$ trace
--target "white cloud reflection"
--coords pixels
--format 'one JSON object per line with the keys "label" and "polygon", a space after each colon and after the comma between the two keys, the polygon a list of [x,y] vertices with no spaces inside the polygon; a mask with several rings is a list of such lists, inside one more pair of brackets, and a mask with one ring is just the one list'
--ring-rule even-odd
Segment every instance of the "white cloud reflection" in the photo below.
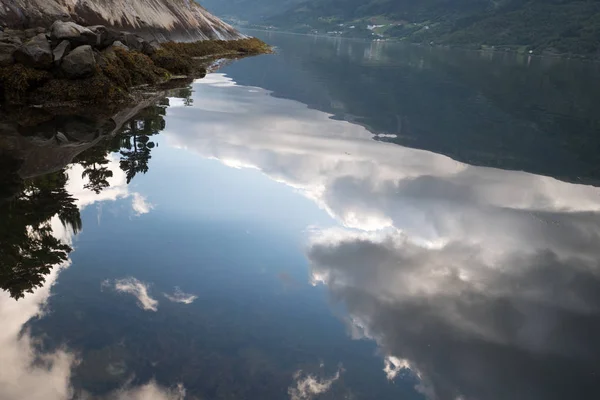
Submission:
{"label": "white cloud reflection", "polygon": [[595,390],[593,372],[600,353],[594,338],[600,335],[600,188],[567,183],[551,178],[523,172],[471,166],[434,153],[373,141],[370,133],[362,127],[338,120],[293,101],[273,98],[263,89],[235,86],[227,76],[215,74],[198,83],[193,106],[169,108],[170,119],[166,133],[168,143],[239,168],[254,168],[308,196],[340,222],[341,228],[309,231],[312,237],[308,251],[313,283],[326,285],[334,298],[346,305],[352,337],[376,340],[384,356],[383,369],[389,380],[408,368],[421,379],[416,389],[431,399],[462,398],[514,398],[525,392],[532,399],[555,399],[587,396]]}
{"label": "white cloud reflection", "polygon": [[56,280],[61,268],[66,268],[68,263],[59,268],[55,268],[46,278],[45,284],[32,293],[26,293],[24,298],[17,301],[11,298],[7,292],[0,292],[0,321],[2,321],[0,332],[0,399],[7,400],[29,399],[34,400],[61,400],[70,398],[71,390],[70,384],[71,370],[77,358],[67,350],[59,350],[51,353],[41,354],[35,349],[35,339],[31,337],[28,331],[22,332],[24,326],[31,318],[40,317],[44,306],[50,294],[50,289]]}
{"label": "white cloud reflection", "polygon": [[115,154],[109,154],[107,157],[109,161],[106,165],[107,169],[112,172],[112,176],[106,179],[110,186],[98,193],[84,187],[90,180],[83,176],[84,168],[78,164],[71,164],[67,170],[68,180],[66,187],[67,191],[76,199],[75,203],[81,211],[89,205],[106,201],[115,201],[119,199],[131,198],[132,210],[136,216],[149,213],[154,207],[148,200],[147,197],[137,192],[132,192],[128,186],[125,172],[119,167],[119,157]]}
{"label": "white cloud reflection", "polygon": [[338,370],[335,375],[329,378],[320,378],[314,375],[305,373],[301,370],[298,370],[294,375],[294,384],[288,388],[288,393],[290,397],[290,400],[310,400],[316,398],[316,397],[329,391],[334,382],[338,380],[340,377],[341,370]]}
{"label": "white cloud reflection", "polygon": [[197,298],[197,296],[196,295],[184,293],[179,287],[176,287],[174,292],[172,295],[165,293],[164,294],[165,297],[169,300],[173,302],[186,304],[190,304],[194,302]]}
{"label": "white cloud reflection", "polygon": [[150,311],[157,311],[158,301],[152,298],[149,293],[149,284],[142,282],[137,279],[132,277],[116,280],[115,279],[114,287],[116,291],[133,295],[138,300],[138,304],[143,310]]}
{"label": "white cloud reflection", "polygon": [[[72,372],[80,360],[77,355],[66,346],[51,352],[41,352],[36,345],[39,341],[26,329],[26,325],[32,318],[43,318],[47,310],[52,287],[63,270],[71,265],[70,259],[63,264],[55,266],[46,277],[43,285],[17,301],[4,291],[0,292],[0,400],[68,400],[73,398],[74,390],[71,384]],[[88,182],[86,178],[82,178],[83,169],[79,164],[71,165],[67,170],[68,178],[66,189],[75,199],[75,203],[80,210],[95,203],[133,196],[135,212],[147,212],[153,207],[138,193],[130,193],[127,187],[125,175],[119,167],[117,156],[111,155],[107,167],[114,173],[108,180],[110,187],[97,194],[83,186]],[[106,398],[122,400],[177,400],[185,398],[185,390],[181,384],[169,390],[152,381],[140,386],[128,385],[110,394]],[[65,243],[73,246],[74,233],[70,226],[65,226],[56,215],[50,221],[53,236]],[[131,290],[142,304],[150,309],[156,308],[155,301],[147,296],[147,290],[136,285],[136,281],[125,281],[119,282],[119,287],[125,291]],[[83,393],[83,398],[92,399],[98,398],[90,393]]]}
{"label": "white cloud reflection", "polygon": [[149,213],[152,208],[153,210],[154,206],[150,203],[148,202],[147,198],[138,193],[133,193],[132,207],[135,212],[137,216]]}

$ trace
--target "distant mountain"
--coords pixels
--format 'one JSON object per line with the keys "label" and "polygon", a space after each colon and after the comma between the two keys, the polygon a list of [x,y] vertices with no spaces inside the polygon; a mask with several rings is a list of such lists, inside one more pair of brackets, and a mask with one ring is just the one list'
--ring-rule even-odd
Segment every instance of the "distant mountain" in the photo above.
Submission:
{"label": "distant mountain", "polygon": [[88,25],[102,24],[116,27],[125,30],[151,33],[153,36],[162,35],[167,38],[186,37],[220,39],[238,39],[240,35],[236,30],[213,15],[194,1],[188,0],[7,0],[0,0],[0,25],[16,28],[31,28],[39,26],[46,27],[58,19],[70,18],[81,24]]}
{"label": "distant mountain", "polygon": [[[256,4],[256,9],[264,16],[260,22],[250,21],[265,26],[272,25],[281,29],[299,32],[382,39],[394,38],[417,43],[457,45],[474,48],[508,48],[522,52],[583,54],[589,56],[597,56],[600,52],[600,0],[312,0],[280,2],[273,0],[208,0],[209,4],[215,3],[215,12],[224,12],[242,19],[245,14],[251,15],[252,4]],[[280,11],[283,4],[289,7],[284,11]]]}

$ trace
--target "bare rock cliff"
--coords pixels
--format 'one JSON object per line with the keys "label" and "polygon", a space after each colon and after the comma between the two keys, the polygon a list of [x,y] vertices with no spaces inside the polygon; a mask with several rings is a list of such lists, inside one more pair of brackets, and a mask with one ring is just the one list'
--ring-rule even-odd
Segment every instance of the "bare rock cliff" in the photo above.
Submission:
{"label": "bare rock cliff", "polygon": [[211,14],[193,0],[0,0],[0,24],[6,27],[23,29],[50,26],[56,19],[71,20],[83,25],[110,25],[122,30],[132,31],[161,40],[221,39],[226,40],[237,39],[244,37],[232,27]]}

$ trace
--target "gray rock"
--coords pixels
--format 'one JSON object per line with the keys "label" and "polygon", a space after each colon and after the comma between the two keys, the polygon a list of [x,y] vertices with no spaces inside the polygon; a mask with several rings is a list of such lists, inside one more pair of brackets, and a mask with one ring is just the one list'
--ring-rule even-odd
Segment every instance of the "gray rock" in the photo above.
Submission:
{"label": "gray rock", "polygon": [[97,39],[95,47],[99,49],[103,49],[108,47],[121,38],[122,34],[121,32],[114,29],[108,28],[102,25],[98,25],[87,27],[96,34]]}
{"label": "gray rock", "polygon": [[14,64],[15,60],[14,58],[14,54],[18,47],[14,44],[8,43],[4,43],[0,42],[0,67],[8,66]]}
{"label": "gray rock", "polygon": [[124,34],[122,38],[122,42],[126,45],[132,50],[139,51],[140,53],[143,49],[145,40],[141,37],[137,35],[133,34]]}
{"label": "gray rock", "polygon": [[88,45],[83,45],[72,50],[68,55],[64,57],[61,66],[61,70],[68,78],[82,78],[92,76],[96,69],[96,61],[93,49]]}
{"label": "gray rock", "polygon": [[44,34],[39,34],[18,48],[16,52],[14,53],[16,61],[27,66],[39,69],[48,69],[52,67],[53,63],[53,56],[51,47]]}
{"label": "gray rock", "polygon": [[59,66],[63,58],[69,53],[71,49],[71,45],[69,41],[68,40],[64,40],[58,44],[59,45],[55,47],[53,51],[54,59],[54,65]]}
{"label": "gray rock", "polygon": [[50,36],[52,41],[57,42],[64,40],[68,40],[75,47],[82,45],[94,45],[98,42],[97,36],[94,32],[87,28],[72,22],[55,21],[50,28]]}
{"label": "gray rock", "polygon": [[142,51],[145,55],[152,56],[156,51],[160,49],[160,45],[157,41],[153,40],[154,41],[147,42],[145,41],[143,42]]}

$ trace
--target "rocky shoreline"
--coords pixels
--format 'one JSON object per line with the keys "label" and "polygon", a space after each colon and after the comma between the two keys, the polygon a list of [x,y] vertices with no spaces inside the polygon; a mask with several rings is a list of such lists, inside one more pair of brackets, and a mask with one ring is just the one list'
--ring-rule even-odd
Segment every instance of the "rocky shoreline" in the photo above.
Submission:
{"label": "rocky shoreline", "polygon": [[149,41],[136,34],[121,31],[101,25],[84,27],[71,21],[57,20],[48,28],[34,28],[22,30],[6,29],[0,32],[0,105],[32,106],[44,108],[98,105],[113,109],[135,101],[135,88],[161,85],[176,77],[199,77],[205,75],[207,62],[216,57],[227,57],[232,58],[271,52],[270,47],[256,38],[245,38],[231,41],[209,40],[187,43]]}

